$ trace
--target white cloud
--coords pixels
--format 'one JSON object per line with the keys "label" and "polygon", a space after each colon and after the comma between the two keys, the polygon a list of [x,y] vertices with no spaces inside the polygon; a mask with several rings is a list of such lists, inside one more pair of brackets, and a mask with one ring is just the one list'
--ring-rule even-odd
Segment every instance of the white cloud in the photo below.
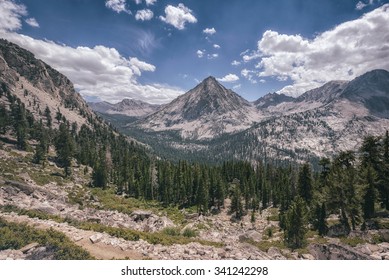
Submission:
{"label": "white cloud", "polygon": [[204,33],[208,35],[212,35],[216,33],[216,32],[215,28],[211,27],[213,28],[207,28],[203,30],[203,34]]}
{"label": "white cloud", "polygon": [[204,51],[199,50],[198,49],[196,53],[199,58],[202,58],[204,55]]}
{"label": "white cloud", "polygon": [[242,76],[252,83],[252,84],[256,84],[257,82],[255,78],[254,77],[257,73],[256,71],[250,70],[246,69],[246,68],[241,70],[241,76]]}
{"label": "white cloud", "polygon": [[215,44],[212,46],[216,49],[220,49],[221,48],[220,45],[216,44]]}
{"label": "white cloud", "polygon": [[28,15],[27,14],[27,10],[25,6],[21,4],[18,4],[11,0],[7,1],[1,0],[0,3],[0,30],[9,31],[13,31],[21,29],[22,25],[20,18],[20,17]]}
{"label": "white cloud", "polygon": [[231,62],[231,65],[236,66],[238,66],[242,63],[236,60],[235,60]]}
{"label": "white cloud", "polygon": [[94,48],[82,47],[73,48],[65,45],[61,45],[51,41],[45,41],[34,39],[28,36],[15,33],[9,33],[0,32],[0,36],[13,42],[24,48],[30,50],[37,57],[67,76],[74,84],[76,89],[85,97],[91,98],[95,97],[104,100],[112,102],[118,102],[125,98],[133,98],[159,104],[168,102],[184,92],[181,89],[161,84],[153,84],[143,85],[139,83],[137,79],[146,71],[152,72],[157,70],[155,66],[140,60],[134,57],[130,58],[123,57],[116,49],[103,46],[95,46]]}
{"label": "white cloud", "polygon": [[116,12],[117,13],[125,12],[131,14],[131,11],[126,8],[126,0],[106,0],[105,5],[108,8]]}
{"label": "white cloud", "polygon": [[360,1],[356,4],[356,8],[357,10],[361,10],[368,6],[370,6],[374,4],[374,0],[369,0],[367,2],[361,1]]}
{"label": "white cloud", "polygon": [[136,21],[137,20],[140,20],[145,21],[150,20],[152,19],[154,15],[152,11],[148,9],[144,9],[142,10],[138,10],[135,16]]}
{"label": "white cloud", "polygon": [[147,6],[154,5],[157,1],[158,0],[145,0]]}
{"label": "white cloud", "polygon": [[217,79],[221,82],[235,82],[239,80],[239,77],[237,75],[233,74],[228,74],[222,78]]}
{"label": "white cloud", "polygon": [[[252,52],[246,52],[242,58],[248,60],[255,55],[259,56],[259,61],[256,67],[260,77],[272,76],[283,80],[290,79],[293,84],[283,88],[280,93],[296,96],[308,90],[319,86],[331,80],[350,80],[370,70],[379,68],[389,70],[389,25],[389,3],[370,12],[355,20],[345,22],[311,39],[304,38],[300,35],[279,34],[278,32],[269,30],[265,32],[258,42],[258,49]],[[244,71],[241,76],[248,76],[254,73]]]}
{"label": "white cloud", "polygon": [[37,22],[35,18],[29,18],[24,21],[29,25],[33,27],[37,27],[36,28],[40,27],[38,22]]}
{"label": "white cloud", "polygon": [[167,5],[165,8],[165,17],[163,16],[158,17],[163,21],[171,25],[180,30],[184,30],[186,22],[191,23],[196,23],[197,19],[192,15],[192,11],[181,3],[176,7],[171,5]]}
{"label": "white cloud", "polygon": [[134,0],[137,5],[141,4],[142,2],[142,0]]}

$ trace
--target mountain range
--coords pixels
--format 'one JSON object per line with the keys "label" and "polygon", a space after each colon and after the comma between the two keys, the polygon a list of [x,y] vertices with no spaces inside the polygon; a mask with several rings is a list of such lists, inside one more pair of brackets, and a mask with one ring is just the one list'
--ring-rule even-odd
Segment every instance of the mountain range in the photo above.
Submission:
{"label": "mountain range", "polygon": [[173,157],[180,153],[185,157],[212,160],[222,160],[232,158],[254,161],[265,157],[286,160],[303,160],[331,156],[342,150],[355,150],[361,143],[363,135],[382,135],[389,126],[389,71],[378,69],[366,73],[350,81],[331,81],[318,88],[308,91],[296,98],[276,93],[270,93],[253,102],[249,102],[231,90],[227,89],[213,77],[208,77],[191,90],[138,121],[122,126],[123,131],[141,141],[145,142],[166,157]]}
{"label": "mountain range", "polygon": [[[355,150],[361,143],[364,135],[382,135],[389,126],[389,71],[380,69],[370,71],[350,81],[331,81],[318,88],[308,91],[296,98],[276,93],[270,93],[253,102],[248,101],[222,85],[213,77],[208,77],[195,87],[168,104],[155,105],[140,101],[127,99],[115,104],[103,102],[87,104],[75,90],[71,82],[64,76],[40,60],[35,59],[33,55],[14,44],[1,39],[0,46],[0,76],[3,85],[11,89],[36,119],[47,118],[43,112],[48,108],[53,120],[60,115],[80,127],[97,118],[91,108],[132,138],[148,145],[160,156],[171,159],[185,158],[194,160],[219,161],[230,159],[238,159],[256,161],[265,158],[269,159],[301,161],[317,159],[324,156],[330,157],[342,150]],[[56,127],[59,122],[52,122]]]}

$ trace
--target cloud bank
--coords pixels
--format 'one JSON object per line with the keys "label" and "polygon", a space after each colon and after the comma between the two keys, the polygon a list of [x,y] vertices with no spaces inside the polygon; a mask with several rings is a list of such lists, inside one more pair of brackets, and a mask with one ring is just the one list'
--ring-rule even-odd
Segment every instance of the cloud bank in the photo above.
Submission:
{"label": "cloud bank", "polygon": [[255,69],[245,69],[241,75],[253,80],[253,75],[260,77],[272,76],[282,81],[291,81],[291,85],[285,87],[278,92],[296,96],[310,89],[320,86],[324,83],[333,80],[349,80],[373,69],[389,69],[389,3],[370,12],[355,20],[345,22],[311,39],[307,39],[300,35],[281,34],[276,31],[266,30],[258,42],[256,51],[242,53],[243,62],[257,61]]}

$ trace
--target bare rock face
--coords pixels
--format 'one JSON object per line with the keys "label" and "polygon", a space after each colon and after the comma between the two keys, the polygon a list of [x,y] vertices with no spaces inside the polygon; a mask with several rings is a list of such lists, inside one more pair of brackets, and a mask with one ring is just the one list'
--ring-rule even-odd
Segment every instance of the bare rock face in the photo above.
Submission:
{"label": "bare rock face", "polygon": [[374,259],[370,256],[354,249],[348,246],[339,244],[313,244],[308,247],[310,252],[314,257],[315,259],[322,260],[371,260]]}

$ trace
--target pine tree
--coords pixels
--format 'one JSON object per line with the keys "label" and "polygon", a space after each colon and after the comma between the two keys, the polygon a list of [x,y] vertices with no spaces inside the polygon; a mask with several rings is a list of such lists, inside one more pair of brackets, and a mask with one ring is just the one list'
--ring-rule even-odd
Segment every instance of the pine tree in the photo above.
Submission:
{"label": "pine tree", "polygon": [[46,116],[46,123],[48,128],[51,128],[52,124],[52,119],[51,112],[48,106],[46,106],[44,113],[45,118]]}
{"label": "pine tree", "polygon": [[310,166],[307,162],[302,167],[299,173],[298,182],[298,190],[299,194],[304,200],[307,204],[310,204],[312,200],[313,196],[313,185],[312,174]]}
{"label": "pine tree", "polygon": [[328,228],[326,220],[327,216],[326,210],[325,203],[321,203],[323,204],[321,205],[318,217],[318,223],[317,227],[319,235],[322,236],[326,235]]}
{"label": "pine tree", "polygon": [[71,175],[71,168],[72,158],[74,154],[75,149],[74,140],[71,136],[68,128],[64,123],[60,123],[58,134],[55,141],[55,146],[57,154],[57,159],[64,169],[65,174],[65,178]]}
{"label": "pine tree", "polygon": [[8,113],[4,105],[5,104],[0,104],[0,134],[5,134],[6,130],[7,127],[9,122],[9,118]]}
{"label": "pine tree", "polygon": [[367,220],[373,218],[375,213],[376,190],[376,186],[377,176],[374,170],[371,166],[366,166],[364,171],[365,183],[365,189],[363,199],[363,215],[365,220]]}
{"label": "pine tree", "polygon": [[286,213],[285,220],[285,227],[284,240],[287,246],[293,249],[302,248],[306,243],[306,234],[308,229],[307,226],[307,207],[305,201],[301,197],[297,197],[291,205],[289,209]]}
{"label": "pine tree", "polygon": [[237,184],[233,186],[231,200],[231,204],[230,211],[231,213],[235,213],[235,218],[239,220],[240,219],[244,216],[243,205],[241,195],[240,188],[239,184]]}
{"label": "pine tree", "polygon": [[47,158],[47,154],[48,150],[49,142],[48,136],[46,130],[41,126],[40,125],[39,132],[39,137],[38,141],[39,141],[38,145],[36,147],[35,153],[33,158],[33,162],[38,164],[42,163],[43,167],[45,165]]}

